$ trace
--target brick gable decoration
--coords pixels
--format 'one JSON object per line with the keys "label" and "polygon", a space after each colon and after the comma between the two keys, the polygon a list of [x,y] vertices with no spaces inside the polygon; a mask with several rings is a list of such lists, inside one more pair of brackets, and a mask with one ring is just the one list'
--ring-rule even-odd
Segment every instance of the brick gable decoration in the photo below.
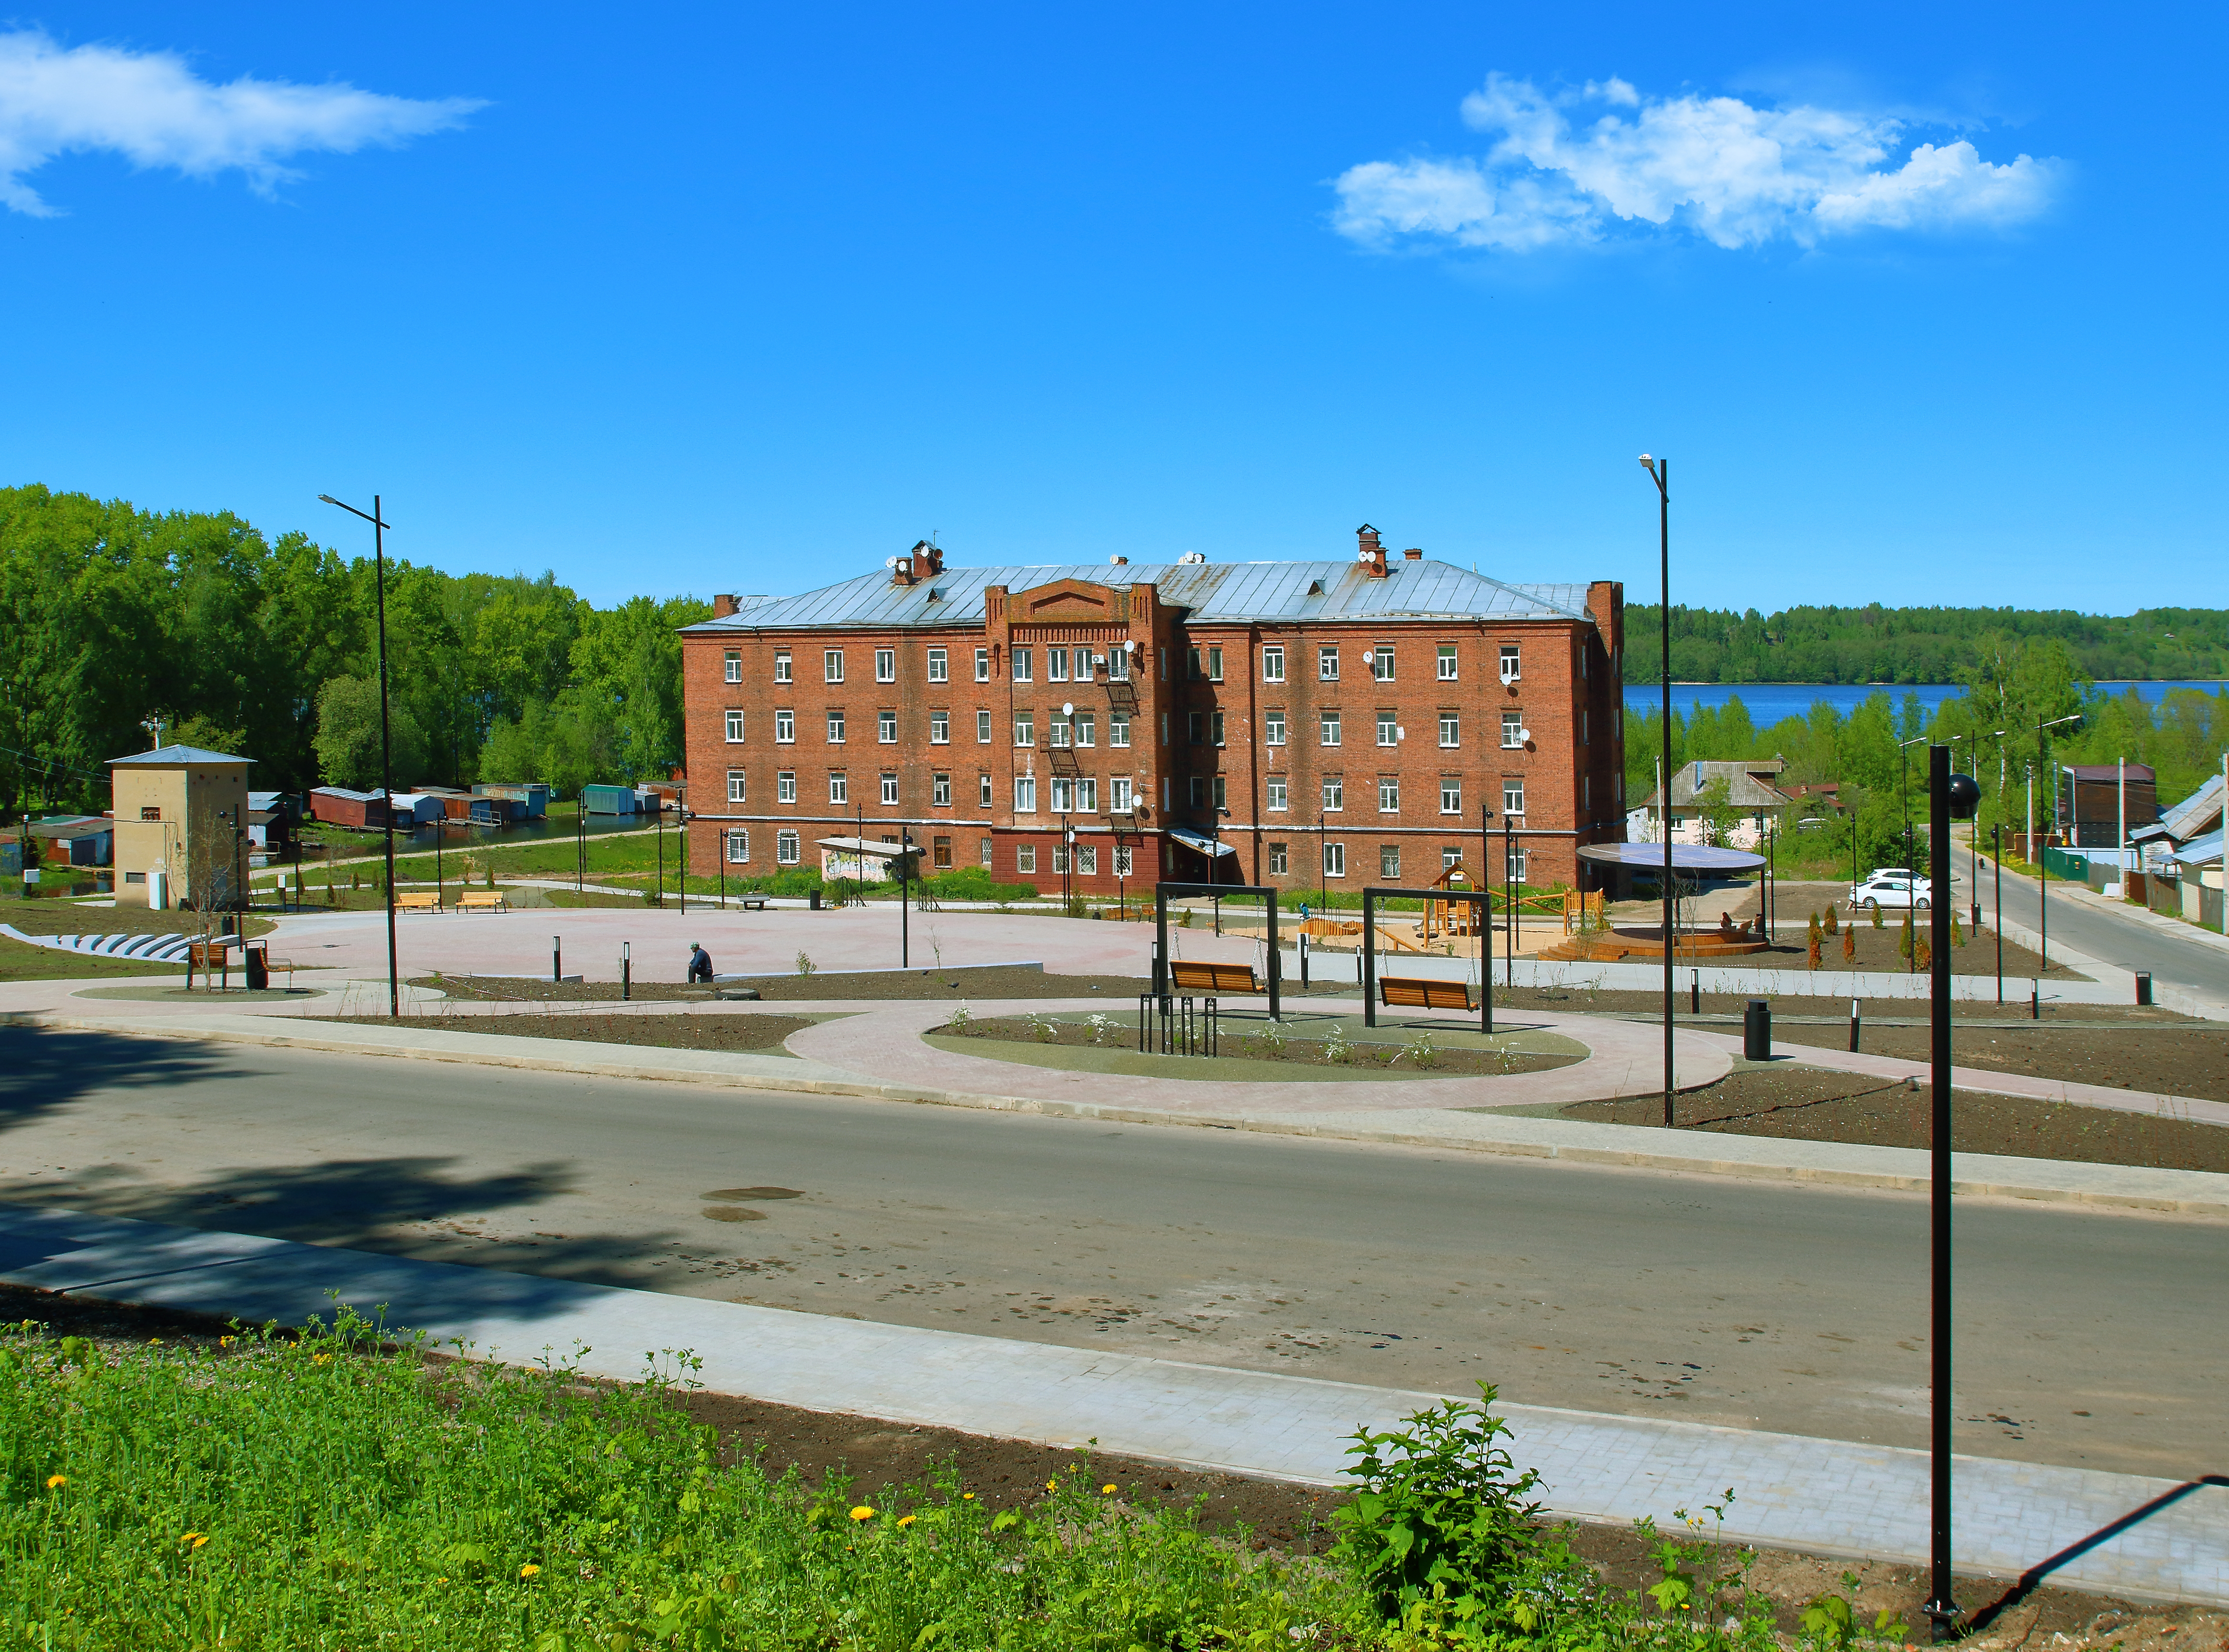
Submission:
{"label": "brick gable decoration", "polygon": [[819,839],[912,835],[928,869],[983,865],[997,878],[1103,896],[1167,878],[1312,888],[1429,883],[1453,856],[1480,863],[1482,807],[1492,811],[1485,865],[1500,862],[1504,810],[1515,820],[1524,883],[1581,884],[1577,846],[1622,839],[1622,591],[1616,582],[1513,584],[1408,550],[1396,558],[1365,525],[1354,559],[1212,564],[1197,551],[1172,564],[946,569],[941,550],[922,543],[875,573],[787,597],[715,598],[715,618],[682,630],[691,865],[751,875],[819,862]]}

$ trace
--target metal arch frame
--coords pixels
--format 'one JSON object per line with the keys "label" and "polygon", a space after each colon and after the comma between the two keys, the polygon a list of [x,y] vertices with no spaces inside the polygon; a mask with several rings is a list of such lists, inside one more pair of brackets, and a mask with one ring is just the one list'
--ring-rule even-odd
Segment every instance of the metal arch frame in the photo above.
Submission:
{"label": "metal arch frame", "polygon": [[1363,980],[1365,1027],[1377,1027],[1378,993],[1374,946],[1376,900],[1380,897],[1466,901],[1486,907],[1481,925],[1481,1033],[1490,1037],[1493,1032],[1491,993],[1492,941],[1493,913],[1490,887],[1466,892],[1453,892],[1437,888],[1421,890],[1389,886],[1365,886],[1361,891],[1363,904]]}
{"label": "metal arch frame", "polygon": [[1218,897],[1250,895],[1263,897],[1267,916],[1267,988],[1269,1019],[1281,1022],[1281,959],[1278,937],[1278,890],[1271,886],[1181,882],[1165,882],[1155,884],[1156,938],[1152,991],[1157,1000],[1169,997],[1167,903],[1171,896],[1203,894]]}

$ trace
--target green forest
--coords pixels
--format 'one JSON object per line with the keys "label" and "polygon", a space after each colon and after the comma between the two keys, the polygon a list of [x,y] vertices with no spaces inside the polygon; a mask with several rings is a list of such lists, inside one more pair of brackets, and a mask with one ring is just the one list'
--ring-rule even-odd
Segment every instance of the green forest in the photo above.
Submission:
{"label": "green forest", "polygon": [[[323,783],[376,787],[379,753],[376,584],[369,552],[346,558],[299,530],[272,538],[230,512],[154,511],[34,485],[0,490],[0,809],[105,806],[107,761],[150,745],[149,722],[162,722],[164,739],[250,755],[258,788],[299,790]],[[678,627],[710,616],[707,602],[638,597],[600,610],[549,575],[455,575],[390,559],[385,586],[396,785],[466,784],[477,778],[547,780],[568,793],[585,781],[665,775],[683,751]]]}
{"label": "green forest", "polygon": [[[2079,673],[2091,681],[2229,678],[2229,610],[2150,608],[2126,617],[2009,608],[1887,608],[1875,603],[1863,607],[1802,607],[1772,614],[1672,607],[1672,677],[1683,683],[1944,684],[1959,682],[1983,647],[2061,643]],[[1629,685],[1661,680],[1661,609],[1655,605],[1627,605],[1625,679]]]}

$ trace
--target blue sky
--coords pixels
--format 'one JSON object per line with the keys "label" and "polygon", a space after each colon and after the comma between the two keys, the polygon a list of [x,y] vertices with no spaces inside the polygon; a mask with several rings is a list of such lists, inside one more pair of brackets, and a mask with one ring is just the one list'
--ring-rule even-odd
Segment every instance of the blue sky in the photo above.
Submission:
{"label": "blue sky", "polygon": [[1349,556],[1356,524],[1510,579],[1622,578],[1636,601],[1656,588],[1654,498],[1636,453],[1672,460],[1676,599],[1703,604],[2001,602],[2113,612],[2168,603],[2226,607],[2219,9],[1835,9],[1445,6],[474,7],[157,7],[89,3],[0,25],[0,299],[10,321],[0,476],[169,507],[222,508],[358,549],[318,493],[386,496],[396,554],[454,569],[554,570],[588,595],[793,590],[868,569],[932,530],[958,562]]}

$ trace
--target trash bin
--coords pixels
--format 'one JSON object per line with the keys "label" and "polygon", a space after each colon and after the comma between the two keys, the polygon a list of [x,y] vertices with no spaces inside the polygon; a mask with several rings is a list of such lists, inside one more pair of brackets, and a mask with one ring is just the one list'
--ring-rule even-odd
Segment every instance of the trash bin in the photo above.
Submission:
{"label": "trash bin", "polygon": [[821,892],[817,889],[808,890],[808,910],[816,911],[821,910]]}
{"label": "trash bin", "polygon": [[267,948],[263,945],[252,945],[244,948],[246,984],[249,991],[265,990],[268,985]]}
{"label": "trash bin", "polygon": [[1769,1000],[1751,1000],[1747,1001],[1744,1016],[1744,1058],[1754,1061],[1768,1061],[1771,1055],[1770,1011]]}
{"label": "trash bin", "polygon": [[2153,1003],[2153,977],[2150,972],[2136,972],[2135,975],[2136,1002],[2138,1006],[2150,1006]]}

